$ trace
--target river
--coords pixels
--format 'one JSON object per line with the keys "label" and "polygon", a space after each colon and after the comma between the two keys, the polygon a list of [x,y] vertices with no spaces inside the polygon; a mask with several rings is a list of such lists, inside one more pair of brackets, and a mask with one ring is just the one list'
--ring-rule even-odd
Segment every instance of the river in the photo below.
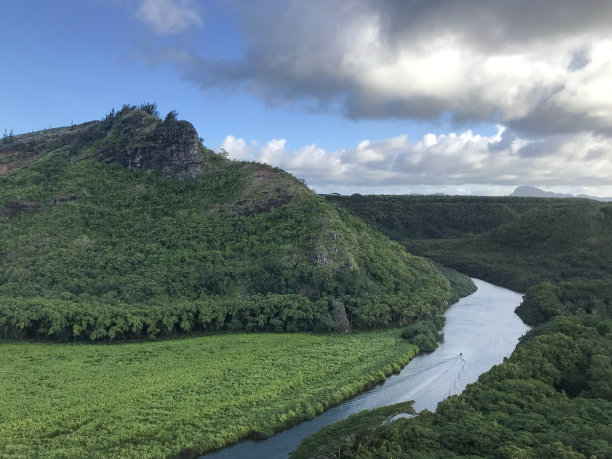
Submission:
{"label": "river", "polygon": [[390,377],[384,383],[343,402],[311,420],[305,421],[262,441],[246,441],[202,457],[207,458],[263,458],[276,459],[287,458],[290,452],[298,446],[302,439],[313,434],[323,427],[359,411],[410,400],[415,400],[414,408],[418,411],[425,409],[434,411],[438,403],[451,395],[459,393],[482,374],[511,354],[521,336],[529,329],[513,311],[522,301],[522,294],[473,278],[478,289],[475,293],[458,301],[447,310],[443,341],[434,352],[417,356],[398,374]]}

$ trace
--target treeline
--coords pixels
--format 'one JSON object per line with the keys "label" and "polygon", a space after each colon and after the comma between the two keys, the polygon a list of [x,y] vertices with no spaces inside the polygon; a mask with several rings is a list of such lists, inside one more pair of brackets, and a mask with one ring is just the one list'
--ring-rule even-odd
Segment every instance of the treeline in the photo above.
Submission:
{"label": "treeline", "polygon": [[94,341],[107,340],[149,339],[198,331],[235,331],[239,330],[289,332],[312,330],[329,331],[334,327],[327,300],[311,301],[300,295],[280,295],[270,294],[253,296],[242,300],[211,296],[199,301],[139,305],[119,304],[113,305],[76,303],[64,300],[43,298],[20,298],[0,297],[0,338],[17,339],[51,339],[61,341],[86,340]]}
{"label": "treeline", "polygon": [[328,201],[343,207],[362,218],[367,222],[396,240],[413,239],[433,239],[455,237],[487,231],[515,218],[517,214],[523,212],[526,202],[521,198],[462,196],[423,196],[363,195],[355,194],[351,196],[331,195],[324,196]]}
{"label": "treeline", "polygon": [[[304,331],[326,332],[331,331],[343,331],[353,328],[365,330],[412,324],[428,323],[431,317],[437,317],[440,328],[443,324],[439,310],[430,304],[414,302],[413,298],[401,295],[387,295],[356,298],[346,297],[342,299],[328,297],[312,300],[300,294],[271,294],[254,294],[243,299],[217,296],[210,296],[194,301],[177,301],[170,303],[125,304],[81,303],[51,298],[0,297],[0,339],[50,339],[58,341],[74,341],[79,340],[104,341],[159,338],[194,332],[241,331],[297,332]],[[421,337],[415,335],[416,339],[410,341],[426,350]]]}

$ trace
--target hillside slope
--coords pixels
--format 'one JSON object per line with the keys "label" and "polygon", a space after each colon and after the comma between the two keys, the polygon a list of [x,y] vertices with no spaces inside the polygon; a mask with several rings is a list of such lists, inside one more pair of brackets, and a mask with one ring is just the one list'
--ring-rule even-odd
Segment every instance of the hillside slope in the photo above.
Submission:
{"label": "hillside slope", "polygon": [[523,292],[531,286],[543,281],[561,281],[581,277],[597,279],[612,271],[612,204],[583,199],[557,199],[504,197],[434,196],[327,196],[328,200],[362,218],[382,232],[401,243],[410,252],[425,256],[475,277]]}
{"label": "hillside slope", "polygon": [[111,113],[105,120],[12,137],[0,145],[0,269],[0,336],[16,338],[47,337],[64,340],[154,337],[183,331],[237,329],[278,331],[366,329],[409,323],[423,316],[441,313],[451,296],[449,282],[431,262],[409,254],[356,218],[339,211],[286,172],[260,164],[231,161],[203,147],[192,124],[174,119],[161,120],[146,107],[125,106],[119,113]]}

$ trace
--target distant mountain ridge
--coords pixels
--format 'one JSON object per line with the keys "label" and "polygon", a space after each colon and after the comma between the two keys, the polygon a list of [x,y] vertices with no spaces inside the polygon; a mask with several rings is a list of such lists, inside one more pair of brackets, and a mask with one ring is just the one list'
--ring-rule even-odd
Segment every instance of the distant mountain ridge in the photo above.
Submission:
{"label": "distant mountain ridge", "polygon": [[612,201],[612,197],[599,197],[583,194],[576,195],[552,192],[543,190],[539,188],[531,186],[519,186],[508,196],[519,197],[529,197],[552,198],[577,198],[590,199],[604,202],[608,202]]}

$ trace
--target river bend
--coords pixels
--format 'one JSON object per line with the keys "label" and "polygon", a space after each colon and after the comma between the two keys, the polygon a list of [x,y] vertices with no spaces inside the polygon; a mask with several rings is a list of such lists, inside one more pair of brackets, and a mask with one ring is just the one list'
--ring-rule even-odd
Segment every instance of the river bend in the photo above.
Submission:
{"label": "river bend", "polygon": [[458,301],[447,310],[443,341],[434,352],[417,356],[398,374],[390,377],[382,384],[351,398],[316,417],[281,432],[263,441],[246,441],[202,457],[207,458],[263,458],[276,459],[287,458],[289,453],[297,447],[302,439],[313,434],[323,427],[363,410],[411,400],[415,401],[414,407],[418,411],[425,409],[434,411],[438,403],[449,396],[462,392],[467,385],[477,380],[479,376],[511,354],[521,336],[529,329],[513,311],[522,301],[522,294],[473,278],[478,289],[475,293]]}

